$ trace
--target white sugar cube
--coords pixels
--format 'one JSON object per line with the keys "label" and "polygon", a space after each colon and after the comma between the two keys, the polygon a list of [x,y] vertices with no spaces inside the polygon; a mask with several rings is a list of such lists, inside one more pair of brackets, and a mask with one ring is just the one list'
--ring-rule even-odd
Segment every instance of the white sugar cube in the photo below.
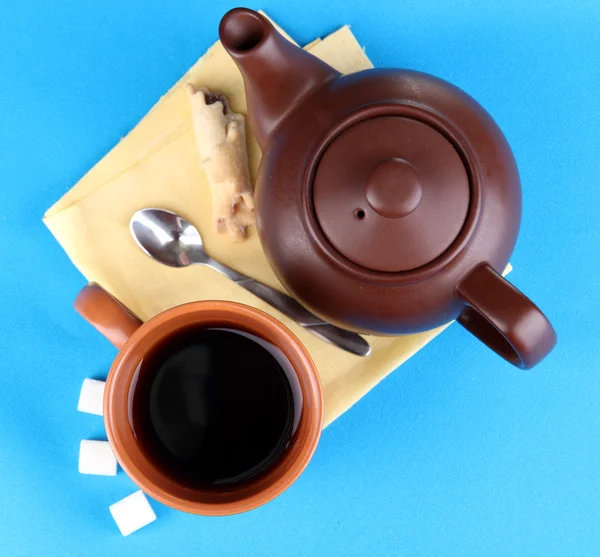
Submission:
{"label": "white sugar cube", "polygon": [[85,379],[82,386],[77,409],[82,412],[103,416],[103,402],[105,386],[105,382],[92,379]]}
{"label": "white sugar cube", "polygon": [[109,509],[122,535],[127,536],[156,520],[156,516],[145,495],[141,490],[135,492],[109,507]]}
{"label": "white sugar cube", "polygon": [[110,476],[115,476],[117,473],[117,460],[108,442],[104,441],[82,440],[80,444],[79,463],[79,473],[86,474]]}

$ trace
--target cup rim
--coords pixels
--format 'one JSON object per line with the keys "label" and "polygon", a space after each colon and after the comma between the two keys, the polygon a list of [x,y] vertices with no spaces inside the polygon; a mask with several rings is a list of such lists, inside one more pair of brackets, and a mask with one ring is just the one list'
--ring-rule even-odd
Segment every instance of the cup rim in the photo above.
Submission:
{"label": "cup rim", "polygon": [[[300,341],[287,327],[271,316],[253,307],[230,301],[199,301],[185,304],[164,311],[143,324],[125,343],[113,363],[106,384],[104,400],[104,418],[108,440],[121,466],[138,487],[155,499],[171,507],[189,513],[205,515],[229,515],[248,511],[264,504],[278,496],[298,478],[307,465],[316,449],[323,425],[323,391],[316,367],[308,351]],[[161,339],[192,324],[211,326],[223,326],[252,333],[274,344],[283,351],[293,367],[302,391],[302,409],[300,421],[288,448],[279,461],[261,475],[240,487],[224,492],[186,488],[165,474],[146,457],[136,441],[128,416],[128,397],[141,357]]]}

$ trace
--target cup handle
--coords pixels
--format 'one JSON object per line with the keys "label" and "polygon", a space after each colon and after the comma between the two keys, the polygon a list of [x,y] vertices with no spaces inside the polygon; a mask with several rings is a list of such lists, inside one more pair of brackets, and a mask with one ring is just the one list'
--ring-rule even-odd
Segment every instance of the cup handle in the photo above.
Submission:
{"label": "cup handle", "polygon": [[458,294],[467,305],[457,320],[460,324],[503,358],[521,369],[530,369],[546,357],[555,345],[557,340],[556,333],[547,318],[534,303],[486,263],[474,269],[457,287]]}
{"label": "cup handle", "polygon": [[115,298],[96,283],[90,283],[79,292],[74,302],[74,307],[76,311],[110,341],[116,348],[120,349],[131,335],[142,325],[142,321],[137,317]]}

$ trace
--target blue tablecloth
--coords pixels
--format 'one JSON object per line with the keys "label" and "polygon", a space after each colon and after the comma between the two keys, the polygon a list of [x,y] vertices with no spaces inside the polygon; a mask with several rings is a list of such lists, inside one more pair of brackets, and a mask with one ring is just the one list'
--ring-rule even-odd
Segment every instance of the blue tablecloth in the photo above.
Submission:
{"label": "blue tablecloth", "polygon": [[455,83],[478,99],[498,121],[514,149],[522,177],[524,204],[522,232],[513,259],[513,281],[545,310],[557,328],[560,342],[551,356],[532,373],[509,367],[459,327],[453,326],[326,431],[314,459],[300,480],[280,498],[258,511],[227,519],[187,516],[153,502],[159,521],[128,538],[121,538],[107,507],[135,489],[122,471],[116,478],[82,476],[76,471],[80,438],[104,438],[102,419],[76,412],[80,384],[85,377],[105,377],[115,351],[71,310],[72,298],[85,282],[41,223],[42,213],[125,134],[216,38],[218,19],[231,5],[223,2],[138,0],[69,1],[5,0],[0,6],[0,555],[11,556],[287,555],[292,556],[406,555],[591,556],[600,554],[600,377],[598,261],[600,250],[600,8],[598,1],[515,1],[421,0],[366,2],[355,0],[264,2],[261,6],[302,43],[349,23],[376,66],[399,66],[432,73]]}

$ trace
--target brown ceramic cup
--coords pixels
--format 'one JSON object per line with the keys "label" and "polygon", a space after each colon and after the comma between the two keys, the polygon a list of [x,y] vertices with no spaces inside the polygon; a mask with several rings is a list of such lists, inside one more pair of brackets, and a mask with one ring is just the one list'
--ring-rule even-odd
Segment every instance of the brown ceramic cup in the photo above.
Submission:
{"label": "brown ceramic cup", "polygon": [[[74,304],[76,310],[120,350],[111,368],[107,381],[104,399],[104,416],[108,439],[119,462],[128,475],[142,490],[168,506],[190,513],[205,515],[228,515],[250,510],[266,503],[280,494],[297,479],[308,463],[316,448],[322,428],[323,412],[323,395],[318,373],[307,351],[298,339],[282,324],[267,314],[249,306],[225,301],[205,301],[188,303],[165,311],[144,324],[113,297],[96,284],[89,284],[78,295]],[[286,356],[295,372],[302,393],[302,406],[300,420],[287,448],[276,463],[258,477],[237,486],[230,486],[225,490],[191,488],[176,481],[155,466],[136,440],[128,416],[129,400],[136,385],[133,381],[137,367],[145,354],[163,339],[191,326],[224,327],[253,334],[278,347]]]}

